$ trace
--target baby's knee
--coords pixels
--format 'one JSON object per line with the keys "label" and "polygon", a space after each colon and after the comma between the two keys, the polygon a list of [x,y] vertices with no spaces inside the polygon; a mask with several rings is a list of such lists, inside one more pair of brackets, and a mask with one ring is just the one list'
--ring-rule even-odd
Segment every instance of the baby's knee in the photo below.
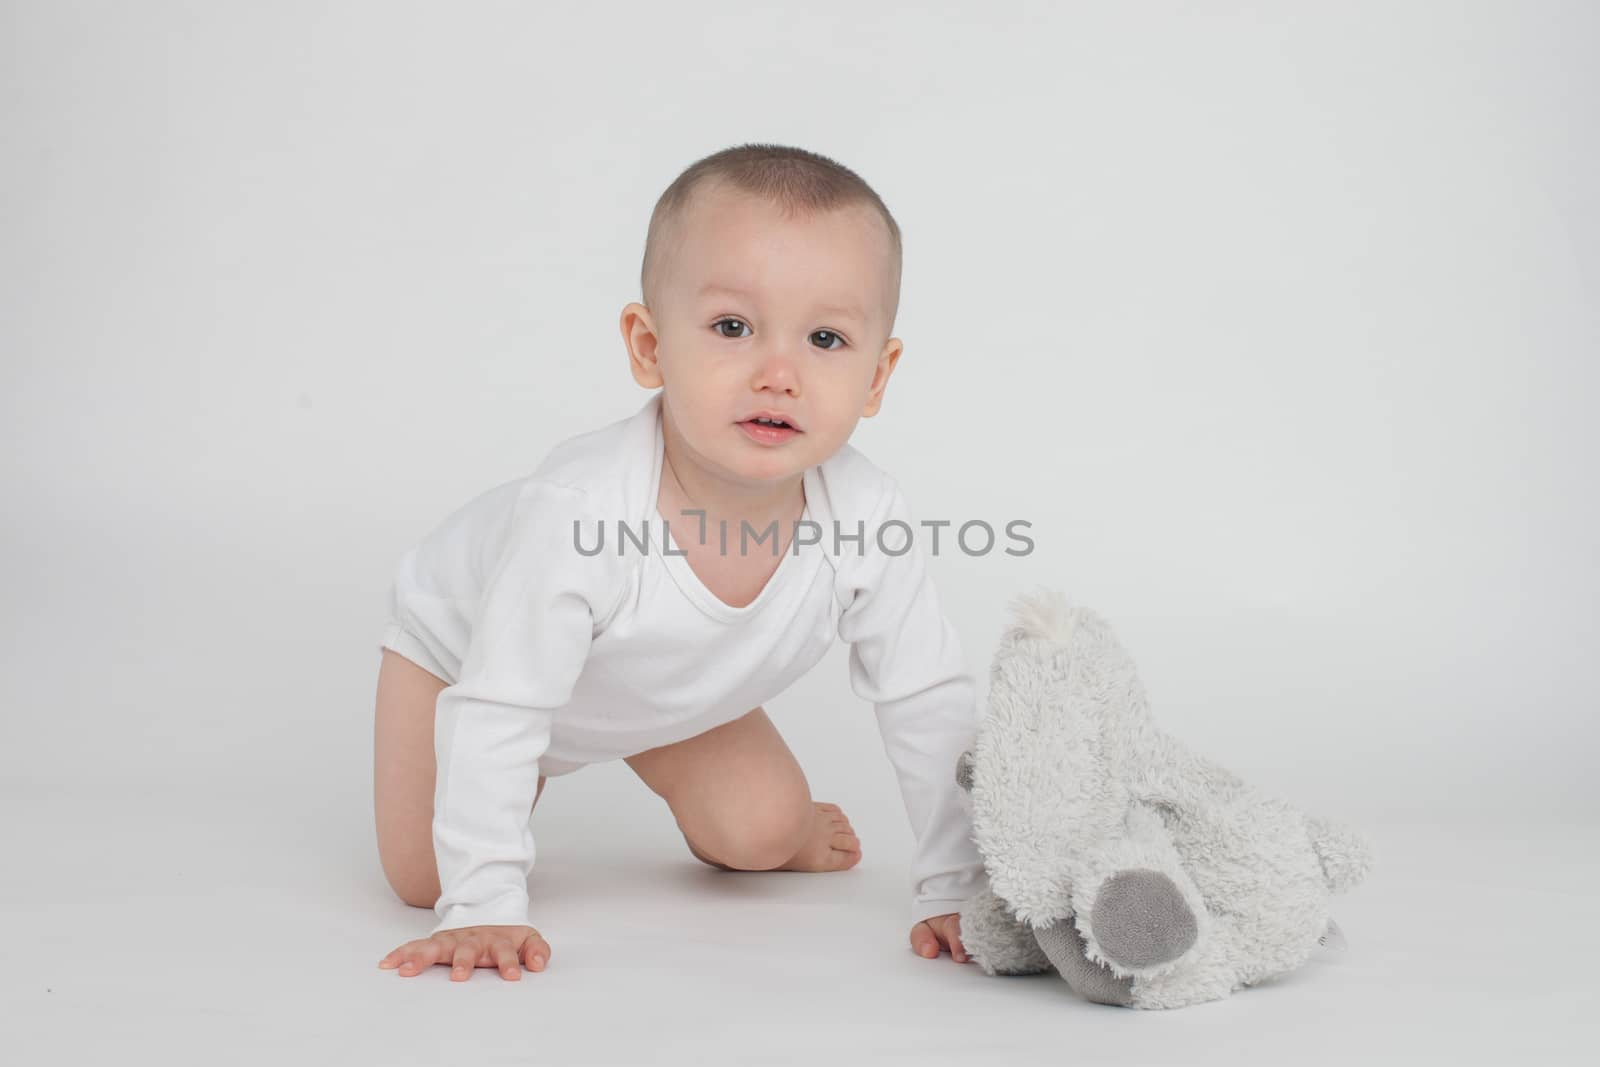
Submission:
{"label": "baby's knee", "polygon": [[429,862],[398,863],[390,856],[381,857],[386,880],[397,897],[409,906],[432,909],[440,896],[441,889],[436,866]]}
{"label": "baby's knee", "polygon": [[725,864],[740,870],[765,870],[775,868],[790,860],[806,841],[815,823],[815,811],[808,794],[794,794],[751,805],[743,810],[727,812],[715,833],[715,840],[703,846]]}
{"label": "baby's knee", "polygon": [[399,898],[407,905],[420,908],[433,909],[440,895],[438,887],[430,887],[420,884],[396,884],[391,880],[391,887]]}

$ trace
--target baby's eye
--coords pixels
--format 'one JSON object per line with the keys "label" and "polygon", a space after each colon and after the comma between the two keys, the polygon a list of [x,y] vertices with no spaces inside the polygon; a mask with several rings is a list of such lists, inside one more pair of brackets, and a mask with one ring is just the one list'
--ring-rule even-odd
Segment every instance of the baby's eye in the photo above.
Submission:
{"label": "baby's eye", "polygon": [[720,328],[724,323],[735,323],[741,326],[746,326],[739,320],[734,318],[728,317],[719,320],[713,324],[713,328],[718,329],[719,335],[733,339],[737,339],[739,335],[730,335],[722,331]]}
{"label": "baby's eye", "polygon": [[838,347],[843,347],[846,343],[842,336],[830,330],[824,329],[812,332],[812,338],[820,337],[837,339],[840,345],[836,346],[829,344],[825,344],[821,346],[826,350],[834,350]]}

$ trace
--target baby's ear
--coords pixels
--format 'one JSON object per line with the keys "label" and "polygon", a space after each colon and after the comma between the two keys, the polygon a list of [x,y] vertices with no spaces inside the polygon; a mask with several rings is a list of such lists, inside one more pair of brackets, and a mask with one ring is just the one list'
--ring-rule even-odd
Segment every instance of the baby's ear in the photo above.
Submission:
{"label": "baby's ear", "polygon": [[972,788],[974,760],[974,754],[970,749],[962,753],[956,764],[956,782],[962,790],[970,792]]}

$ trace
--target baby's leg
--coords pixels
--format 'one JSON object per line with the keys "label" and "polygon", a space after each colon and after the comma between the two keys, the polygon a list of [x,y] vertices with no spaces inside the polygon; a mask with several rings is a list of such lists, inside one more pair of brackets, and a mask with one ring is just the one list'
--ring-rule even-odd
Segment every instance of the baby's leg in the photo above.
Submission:
{"label": "baby's leg", "polygon": [[861,858],[860,843],[838,805],[813,802],[804,773],[762,707],[758,707],[739,718],[685,740],[641,752],[624,760],[648,787],[667,802],[692,853],[702,861],[725,870],[842,870],[854,866]]}
{"label": "baby's leg", "polygon": [[[374,780],[376,820],[380,860],[388,882],[401,899],[412,906],[432,908],[438,900],[440,887],[432,839],[433,802],[435,782],[434,720],[437,696],[449,683],[387,647],[382,652],[376,699]],[[537,784],[535,803],[546,781],[542,775]]]}

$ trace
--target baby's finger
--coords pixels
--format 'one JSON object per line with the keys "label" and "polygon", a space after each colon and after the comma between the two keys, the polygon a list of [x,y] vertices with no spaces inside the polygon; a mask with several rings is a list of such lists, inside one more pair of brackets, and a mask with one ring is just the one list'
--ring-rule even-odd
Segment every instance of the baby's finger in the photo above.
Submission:
{"label": "baby's finger", "polygon": [[542,970],[551,953],[550,945],[538,933],[533,933],[528,937],[523,946],[523,955],[530,970],[538,971]]}
{"label": "baby's finger", "polygon": [[456,947],[453,955],[451,981],[464,981],[470,978],[480,954],[480,949],[475,939],[468,937],[461,940]]}
{"label": "baby's finger", "polygon": [[404,943],[393,950],[380,960],[380,965],[396,965],[409,952],[414,950],[424,943],[422,940],[413,940]]}
{"label": "baby's finger", "polygon": [[401,974],[414,975],[429,967],[442,958],[448,944],[440,939],[430,939],[414,942],[407,948],[400,971]]}
{"label": "baby's finger", "polygon": [[495,963],[504,979],[516,981],[521,979],[521,964],[511,944],[507,941],[497,939],[490,946]]}
{"label": "baby's finger", "polygon": [[393,950],[380,961],[380,965],[386,963],[392,966],[396,965],[408,955],[415,952],[428,943],[426,939],[416,939],[404,943]]}

